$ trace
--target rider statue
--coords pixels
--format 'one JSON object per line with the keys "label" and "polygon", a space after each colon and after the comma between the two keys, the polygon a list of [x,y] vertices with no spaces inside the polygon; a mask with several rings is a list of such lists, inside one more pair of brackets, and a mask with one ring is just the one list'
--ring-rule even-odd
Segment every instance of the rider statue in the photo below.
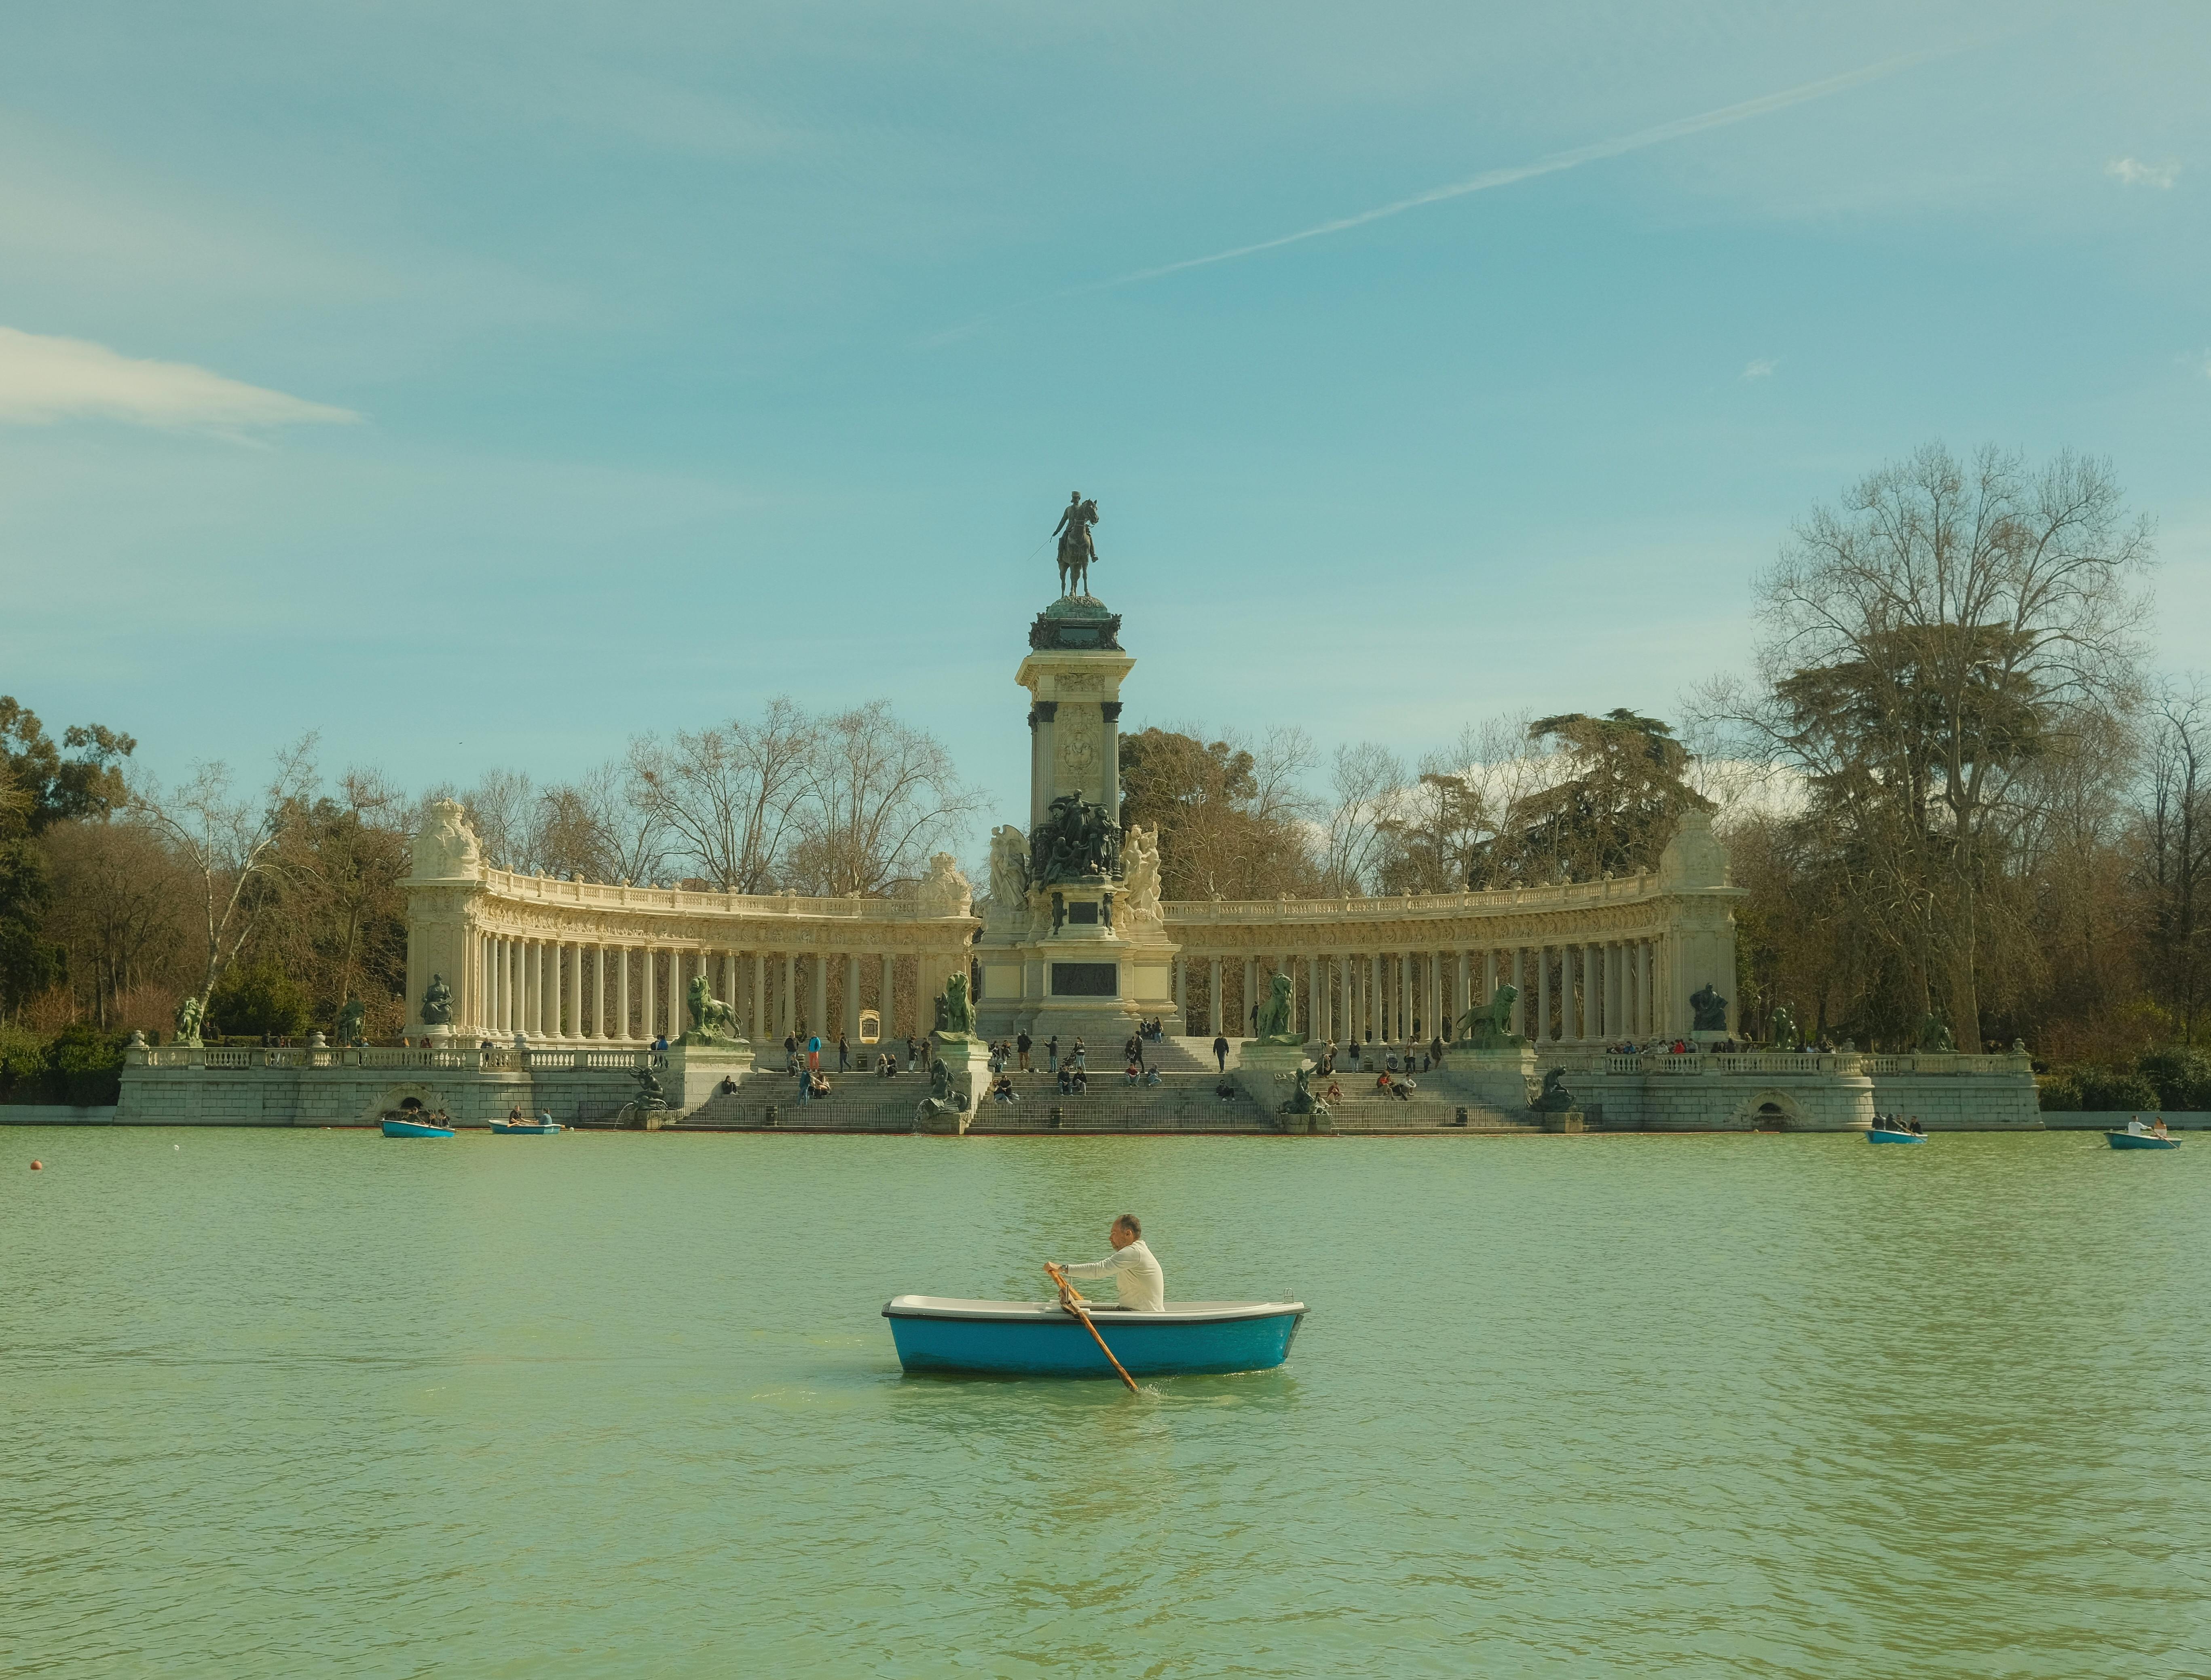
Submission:
{"label": "rider statue", "polygon": [[1096,557],[1091,529],[1099,517],[1094,499],[1086,500],[1079,491],[1071,493],[1070,501],[1054,529],[1053,535],[1058,538],[1057,565],[1063,596],[1088,595],[1087,569]]}

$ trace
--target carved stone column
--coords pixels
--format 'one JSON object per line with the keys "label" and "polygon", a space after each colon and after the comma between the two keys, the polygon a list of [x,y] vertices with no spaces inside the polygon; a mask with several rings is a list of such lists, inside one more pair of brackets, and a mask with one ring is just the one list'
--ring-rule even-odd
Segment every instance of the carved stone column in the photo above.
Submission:
{"label": "carved stone column", "polygon": [[1029,828],[1032,834],[1048,815],[1055,771],[1057,701],[1038,700],[1033,704],[1029,716],[1032,735],[1032,808]]}

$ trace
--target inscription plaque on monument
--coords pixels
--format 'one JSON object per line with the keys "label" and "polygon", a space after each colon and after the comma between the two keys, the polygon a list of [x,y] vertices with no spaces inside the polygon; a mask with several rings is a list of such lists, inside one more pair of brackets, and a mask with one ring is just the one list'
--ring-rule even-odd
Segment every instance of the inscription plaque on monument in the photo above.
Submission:
{"label": "inscription plaque on monument", "polygon": [[1118,995],[1118,964],[1112,963],[1056,963],[1051,964],[1051,990],[1054,996],[1088,996],[1113,997]]}

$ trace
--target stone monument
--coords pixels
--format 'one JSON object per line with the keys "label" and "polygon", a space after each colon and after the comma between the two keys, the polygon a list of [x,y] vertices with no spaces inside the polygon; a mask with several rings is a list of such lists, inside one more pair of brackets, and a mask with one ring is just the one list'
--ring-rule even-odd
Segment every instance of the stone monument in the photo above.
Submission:
{"label": "stone monument", "polygon": [[1015,680],[1027,693],[1031,754],[1030,800],[1025,823],[1001,825],[992,835],[990,912],[974,953],[981,967],[975,1030],[990,1038],[1027,1030],[1038,1041],[1083,1036],[1093,1043],[1118,1044],[1141,1021],[1160,1017],[1169,1034],[1182,1030],[1171,982],[1176,946],[1168,940],[1161,914],[1156,835],[1124,834],[1122,824],[1118,727],[1122,685],[1135,664],[1119,644],[1122,619],[1089,592],[1097,504],[1077,493],[1056,526],[1061,595],[1036,616]]}

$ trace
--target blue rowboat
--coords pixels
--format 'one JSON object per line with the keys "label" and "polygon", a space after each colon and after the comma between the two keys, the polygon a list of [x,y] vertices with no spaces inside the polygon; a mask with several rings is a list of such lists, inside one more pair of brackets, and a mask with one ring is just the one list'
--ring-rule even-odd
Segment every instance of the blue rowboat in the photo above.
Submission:
{"label": "blue rowboat", "polygon": [[1875,1127],[1866,1134],[1870,1144],[1923,1144],[1928,1140],[1925,1134]]}
{"label": "blue rowboat", "polygon": [[[1112,1368],[1087,1330],[1056,1302],[966,1300],[903,1294],[884,1306],[902,1367],[907,1373],[948,1371],[1011,1375],[1112,1378]],[[1093,1306],[1092,1323],[1132,1377],[1238,1373],[1274,1369],[1283,1363],[1306,1308],[1303,1302],[1179,1302],[1159,1313],[1133,1313]]]}
{"label": "blue rowboat", "polygon": [[401,1120],[385,1118],[381,1122],[383,1135],[387,1138],[451,1138],[454,1136],[453,1129]]}
{"label": "blue rowboat", "polygon": [[2115,1128],[2106,1133],[2110,1146],[2114,1149],[2177,1149],[2180,1145],[2180,1139],[2173,1137],[2160,1138],[2146,1133],[2137,1133]]}
{"label": "blue rowboat", "polygon": [[564,1127],[558,1123],[548,1122],[543,1123],[530,1122],[518,1124],[498,1121],[492,1121],[488,1128],[494,1135],[548,1135],[563,1131]]}

